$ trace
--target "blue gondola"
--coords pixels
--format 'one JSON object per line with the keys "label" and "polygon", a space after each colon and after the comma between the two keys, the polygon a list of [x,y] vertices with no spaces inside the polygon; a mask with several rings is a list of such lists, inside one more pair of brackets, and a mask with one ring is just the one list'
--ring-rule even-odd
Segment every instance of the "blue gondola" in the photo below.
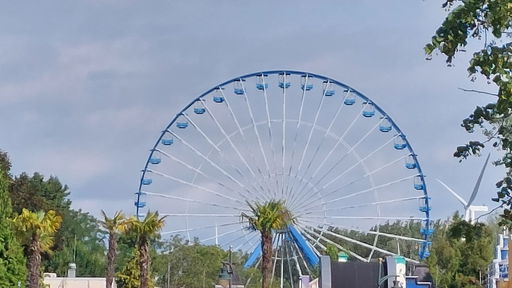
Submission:
{"label": "blue gondola", "polygon": [[236,81],[234,81],[234,93],[237,95],[244,95],[245,93],[242,82],[246,80],[240,79]]}
{"label": "blue gondola", "polygon": [[372,103],[366,102],[362,104],[366,105],[365,106],[363,110],[362,115],[367,118],[373,117],[375,114],[375,109]]}
{"label": "blue gondola", "polygon": [[424,188],[424,184],[422,180],[421,176],[416,176],[414,179],[414,188],[417,190],[423,190]]}
{"label": "blue gondola", "polygon": [[430,255],[430,253],[428,249],[428,245],[427,248],[426,246],[420,254],[420,259],[424,259],[429,257]]}
{"label": "blue gondola", "polygon": [[174,139],[161,139],[161,143],[164,145],[172,145],[174,141],[172,140]]}
{"label": "blue gondola", "polygon": [[310,79],[312,79],[313,78],[308,75],[302,75],[301,78],[301,89],[307,91],[308,91],[312,90],[314,86],[312,85],[314,84],[310,83]]}
{"label": "blue gondola", "polygon": [[383,119],[379,126],[379,130],[382,132],[388,132],[392,130],[392,126],[390,122],[386,117],[385,119]]}
{"label": "blue gondola", "polygon": [[291,83],[289,82],[279,82],[279,86],[280,88],[284,88],[285,89],[290,87],[291,85]]}
{"label": "blue gondola", "polygon": [[413,169],[417,168],[417,166],[416,161],[415,161],[413,156],[411,155],[409,155],[406,160],[405,167],[408,169]]}
{"label": "blue gondola", "polygon": [[181,128],[179,129],[184,129],[188,127],[188,122],[176,122],[176,127]]}
{"label": "blue gondola", "polygon": [[146,202],[137,201],[134,203],[137,208],[144,208],[146,206]]}
{"label": "blue gondola", "polygon": [[434,230],[435,229],[429,228],[421,228],[420,232],[422,235],[429,236],[433,234]]}
{"label": "blue gondola", "polygon": [[334,96],[335,94],[335,90],[330,89],[326,89],[325,91],[324,89],[324,95],[327,96]]}
{"label": "blue gondola", "polygon": [[344,99],[344,104],[347,105],[352,105],[356,103],[356,100],[355,95],[351,94],[350,95],[346,95],[348,96]]}
{"label": "blue gondola", "polygon": [[430,211],[431,209],[430,207],[426,206],[420,206],[419,209],[420,212],[424,212],[425,213]]}
{"label": "blue gondola", "polygon": [[214,102],[217,103],[223,103],[224,101],[224,97],[220,96],[214,96],[213,99]]}
{"label": "blue gondola", "polygon": [[152,179],[148,178],[144,178],[142,181],[142,184],[145,185],[150,185],[152,183]]}
{"label": "blue gondola", "polygon": [[289,74],[291,73],[284,72],[283,73],[279,73],[279,81],[278,86],[283,89],[289,88],[291,85],[292,84],[288,81],[287,76],[291,75]]}
{"label": "blue gondola", "polygon": [[302,84],[301,87],[302,90],[309,91],[313,89],[313,84]]}
{"label": "blue gondola", "polygon": [[395,137],[394,148],[397,150],[402,150],[406,148],[407,146],[407,144],[405,140],[401,137],[397,137],[396,139]]}
{"label": "blue gondola", "polygon": [[206,110],[204,107],[197,107],[195,108],[194,109],[194,113],[199,114],[204,114]]}
{"label": "blue gondola", "polygon": [[260,90],[264,90],[268,88],[268,83],[257,83],[256,86],[257,89]]}
{"label": "blue gondola", "polygon": [[151,164],[159,164],[161,163],[161,159],[160,158],[156,158],[156,157],[154,158],[150,158],[149,161]]}

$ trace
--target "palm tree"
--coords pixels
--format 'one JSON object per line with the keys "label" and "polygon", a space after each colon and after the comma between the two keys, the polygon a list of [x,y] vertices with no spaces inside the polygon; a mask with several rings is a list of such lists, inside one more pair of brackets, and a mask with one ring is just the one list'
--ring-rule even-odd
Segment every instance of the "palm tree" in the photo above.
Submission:
{"label": "palm tree", "polygon": [[289,210],[285,206],[283,201],[272,200],[262,204],[258,203],[252,204],[248,202],[247,203],[252,213],[252,216],[245,213],[241,213],[242,220],[247,221],[251,230],[259,231],[261,235],[262,261],[261,267],[262,277],[262,288],[269,288],[270,284],[272,269],[272,256],[273,252],[272,248],[273,230],[281,230],[286,229],[287,226],[294,223],[295,219]]}
{"label": "palm tree", "polygon": [[21,214],[17,216],[13,219],[14,226],[20,240],[27,247],[28,259],[28,288],[39,288],[41,257],[41,253],[49,251],[53,244],[53,237],[60,227],[63,219],[55,213],[52,209],[45,213],[44,211],[32,212],[24,208]]}
{"label": "palm tree", "polygon": [[99,222],[102,226],[107,232],[109,237],[107,259],[107,267],[106,284],[106,288],[111,288],[113,283],[115,272],[115,260],[117,253],[118,238],[119,234],[126,231],[128,222],[124,215],[121,211],[117,211],[112,218],[109,218],[103,210],[101,210],[104,220]]}
{"label": "palm tree", "polygon": [[158,237],[159,236],[159,232],[163,227],[165,223],[165,216],[159,218],[158,212],[148,212],[143,220],[133,217],[128,221],[128,230],[137,236],[137,245],[139,260],[138,258],[140,273],[140,288],[149,288],[149,274],[151,262],[150,253],[150,241]]}

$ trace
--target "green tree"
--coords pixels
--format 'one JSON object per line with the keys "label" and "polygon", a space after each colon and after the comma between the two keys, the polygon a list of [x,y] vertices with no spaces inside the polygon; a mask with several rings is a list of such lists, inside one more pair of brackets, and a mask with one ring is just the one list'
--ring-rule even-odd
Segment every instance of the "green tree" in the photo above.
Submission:
{"label": "green tree", "polygon": [[247,203],[253,215],[251,215],[244,213],[241,214],[242,219],[248,222],[249,226],[249,229],[259,231],[261,235],[262,259],[261,267],[262,279],[262,288],[269,288],[272,275],[272,257],[273,251],[272,246],[273,232],[276,230],[281,230],[286,229],[287,226],[294,223],[295,219],[289,210],[285,206],[283,201],[272,200],[262,204],[258,203]]}
{"label": "green tree", "polygon": [[431,254],[427,260],[430,268],[430,272],[437,287],[444,288],[470,288],[483,287],[479,282],[480,275],[484,275],[488,265],[492,259],[493,255],[493,247],[492,243],[494,235],[488,225],[480,223],[473,225],[463,220],[456,214],[452,219],[438,226],[432,240]]}
{"label": "green tree", "polygon": [[158,212],[148,212],[143,220],[133,217],[127,223],[129,232],[137,236],[137,245],[138,261],[140,273],[140,288],[148,288],[150,284],[151,259],[150,252],[150,242],[155,239],[159,238],[159,233],[165,223],[165,216],[160,218]]}
{"label": "green tree", "polygon": [[21,246],[15,237],[14,232],[11,226],[10,219],[12,216],[12,208],[8,190],[10,177],[9,176],[10,163],[5,152],[0,151],[0,203],[2,203],[0,206],[0,287],[16,287],[19,282],[23,283],[26,276],[25,260],[23,256],[23,251]]}
{"label": "green tree", "polygon": [[20,213],[23,208],[33,211],[45,211],[54,210],[62,219],[62,224],[55,237],[54,245],[51,247],[52,253],[51,257],[46,253],[42,255],[42,266],[46,272],[53,272],[64,276],[68,268],[69,263],[73,262],[77,264],[77,274],[81,276],[103,276],[106,268],[105,251],[103,240],[104,234],[100,229],[98,221],[86,212],[70,209],[71,201],[68,197],[70,193],[68,186],[61,183],[57,177],[53,176],[46,179],[39,173],[35,173],[31,176],[23,173],[13,179],[13,183],[10,187],[10,193],[15,213]]}
{"label": "green tree", "polygon": [[55,211],[51,210],[47,212],[42,211],[32,212],[26,209],[23,209],[20,215],[16,216],[13,221],[17,233],[19,238],[26,247],[28,258],[28,288],[35,288],[39,287],[41,258],[41,253],[49,251],[53,243],[53,237],[59,228],[62,221],[61,217],[57,215]]}
{"label": "green tree", "polygon": [[[219,270],[222,266],[222,262],[228,260],[228,252],[221,249],[220,247],[212,245],[201,245],[197,239],[191,243],[176,235],[170,242],[163,246],[160,250],[167,251],[157,256],[155,260],[156,275],[160,275],[158,283],[160,287],[166,287],[168,282],[173,287],[213,287],[218,281],[218,276]],[[234,252],[233,263],[239,262]]]}
{"label": "green tree", "polygon": [[29,176],[25,173],[20,174],[19,176],[15,177],[10,193],[14,212],[20,214],[23,208],[33,211],[44,211],[55,210],[60,216],[65,211],[70,210],[71,202],[68,198],[69,194],[70,194],[68,186],[61,183],[57,177],[52,176],[45,180],[43,175],[36,172],[33,176]]}
{"label": "green tree", "polygon": [[456,54],[465,51],[467,45],[474,41],[483,41],[482,49],[474,52],[467,69],[474,82],[480,74],[498,92],[488,93],[496,96],[489,104],[477,107],[469,117],[463,120],[462,125],[468,133],[473,133],[476,128],[480,129],[487,138],[483,141],[471,141],[467,144],[458,147],[453,156],[463,159],[473,154],[479,154],[485,143],[490,142],[493,147],[505,151],[503,158],[495,163],[499,165],[505,165],[508,174],[497,185],[498,191],[495,200],[509,207],[504,212],[504,224],[512,224],[512,214],[510,210],[512,203],[511,191],[512,187],[512,62],[512,3],[508,0],[447,0],[443,5],[449,12],[448,16],[437,30],[430,43],[424,47],[429,59],[435,53],[440,53],[446,56],[446,61],[450,66]]}
{"label": "green tree", "polygon": [[100,222],[103,228],[108,234],[108,244],[107,263],[106,286],[107,288],[111,288],[112,286],[115,274],[115,269],[117,250],[118,240],[119,234],[125,231],[128,223],[124,215],[121,211],[117,211],[112,218],[108,217],[106,213],[102,209],[103,220]]}
{"label": "green tree", "polygon": [[43,254],[43,265],[46,272],[53,272],[59,275],[65,275],[67,271],[69,263],[76,263],[77,269],[77,275],[84,277],[93,277],[104,276],[106,268],[105,249],[104,239],[106,234],[100,229],[99,221],[92,216],[80,210],[67,210],[60,215],[63,221],[59,230],[55,236],[55,243],[52,247],[53,254]]}
{"label": "green tree", "polygon": [[338,257],[339,249],[335,246],[332,244],[327,244],[326,247],[325,254],[329,256],[331,260],[331,261],[336,262],[338,261]]}
{"label": "green tree", "polygon": [[[141,287],[140,285],[140,281],[139,254],[137,249],[133,249],[130,257],[120,272],[116,274],[117,278],[116,283],[119,288],[137,288]],[[153,287],[153,284],[150,278],[149,287]]]}

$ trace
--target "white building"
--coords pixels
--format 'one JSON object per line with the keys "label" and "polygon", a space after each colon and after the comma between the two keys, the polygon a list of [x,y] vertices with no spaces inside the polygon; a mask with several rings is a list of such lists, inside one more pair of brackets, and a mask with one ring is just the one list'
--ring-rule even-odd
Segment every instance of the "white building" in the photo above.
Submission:
{"label": "white building", "polygon": [[[73,278],[65,277],[59,277],[54,273],[44,273],[44,281],[45,288],[104,288],[106,285],[106,278],[93,278],[77,277]],[[113,287],[116,288],[116,284],[114,280]]]}
{"label": "white building", "polygon": [[509,252],[508,254],[510,235],[507,231],[502,234],[498,234],[497,244],[495,248],[494,254],[494,258],[492,262],[489,266],[489,274],[487,288],[498,288],[498,281],[508,281],[508,260]]}

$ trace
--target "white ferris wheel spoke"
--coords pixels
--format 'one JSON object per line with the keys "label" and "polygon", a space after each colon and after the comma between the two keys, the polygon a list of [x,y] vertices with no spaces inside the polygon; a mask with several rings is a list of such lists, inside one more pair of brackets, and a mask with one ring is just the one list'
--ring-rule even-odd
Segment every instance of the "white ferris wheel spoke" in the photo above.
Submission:
{"label": "white ferris wheel spoke", "polygon": [[[325,131],[322,137],[320,142],[317,146],[314,152],[307,165],[302,177],[304,178],[307,174],[311,166],[322,146],[325,141],[326,137],[331,133],[331,130],[335,123],[344,105],[338,105],[338,106],[337,110],[335,114],[332,118],[330,123],[328,127]],[[347,97],[350,92],[350,89],[348,89],[345,95],[342,99],[342,103]],[[313,176],[309,178],[312,180]]]}
{"label": "white ferris wheel spoke", "polygon": [[[329,196],[338,191],[360,181],[365,179],[370,176],[402,160],[408,157],[408,155],[404,155],[392,161],[387,163],[380,167],[372,171],[366,173],[360,177],[340,187],[339,187],[334,191],[329,194],[323,196]],[[305,199],[302,204],[309,204],[309,202],[312,198],[313,193],[312,195],[309,195],[309,198]],[[306,205],[304,205],[299,207],[302,209],[309,206]],[[321,188],[320,191],[322,190]],[[420,196],[423,197],[425,196]]]}
{"label": "white ferris wheel spoke", "polygon": [[[315,184],[315,185],[319,185],[323,179],[329,175],[339,164],[343,162],[343,160],[363,142],[380,124],[383,120],[381,119],[375,126],[368,130],[366,134],[361,138],[353,145],[352,145],[350,149],[344,153],[340,159],[326,172],[319,178]],[[314,175],[313,175],[309,178],[311,179],[316,176]],[[324,187],[326,186],[325,184]]]}
{"label": "white ferris wheel spoke", "polygon": [[315,218],[319,218],[324,219],[324,218],[335,219],[369,219],[388,220],[423,220],[427,219],[423,217],[405,216],[353,216],[331,215],[327,216],[321,215],[308,215],[307,217],[303,217],[303,219]]}
{"label": "white ferris wheel spoke", "polygon": [[282,116],[282,132],[281,153],[282,157],[281,162],[281,171],[282,175],[281,186],[282,184],[281,191],[281,196],[285,198],[285,190],[284,192],[285,186],[285,165],[286,143],[286,118],[287,120],[286,111],[286,92],[287,74],[285,71],[283,74],[283,80],[284,84],[282,90],[283,95]]}
{"label": "white ferris wheel spoke", "polygon": [[241,209],[239,205],[231,206],[229,206],[212,202],[203,201],[195,199],[188,198],[170,195],[170,194],[155,193],[153,192],[141,191],[142,194],[150,196],[159,197],[183,201],[188,202],[203,204],[207,206],[217,207],[236,210],[237,211],[245,212],[249,210],[243,209]]}
{"label": "white ferris wheel spoke", "polygon": [[329,211],[342,211],[342,210],[358,208],[377,205],[388,204],[392,204],[396,203],[409,201],[414,200],[425,199],[424,195],[420,196],[399,198],[380,201],[362,203],[336,207],[331,208],[327,208],[320,210],[304,210],[299,214],[296,215],[296,217],[299,217],[315,213],[323,213]]}
{"label": "white ferris wheel spoke", "polygon": [[171,234],[171,235],[174,234],[185,232],[198,231],[206,229],[214,228],[219,227],[233,226],[234,225],[241,224],[238,222],[229,222],[227,223],[217,224],[213,225],[209,225],[191,228],[184,229],[180,229],[169,231],[165,231],[161,233],[162,235]]}
{"label": "white ferris wheel spoke", "polygon": [[[254,132],[257,138],[260,150],[261,153],[264,160],[265,166],[267,171],[271,171],[270,170],[267,158],[263,148],[263,145],[261,141],[261,138],[257,129],[257,127],[256,123],[250,103],[249,98],[247,95],[243,82],[241,82],[241,85],[244,92],[244,99],[248,108],[249,115],[253,124]],[[269,178],[270,180],[270,176],[269,174]]]}
{"label": "white ferris wheel spoke", "polygon": [[147,173],[148,172],[159,175],[163,177],[192,187],[200,189],[218,196],[238,203],[243,204],[244,202],[237,198],[234,198],[215,191],[206,187],[187,181],[169,175],[155,170],[149,169],[147,169]]}
{"label": "white ferris wheel spoke", "polygon": [[[274,172],[271,172],[271,176],[273,174],[277,174],[277,170],[275,167],[276,164],[275,153],[273,145],[272,124],[271,118],[270,115],[268,99],[267,91],[265,79],[266,76],[262,74],[260,77],[261,81],[263,85],[263,91],[265,106],[267,124],[269,139],[269,145],[271,152],[272,159],[271,163],[272,168]],[[277,194],[279,190],[278,176],[274,178],[276,187],[274,193],[274,197],[277,197]]]}
{"label": "white ferris wheel spoke", "polygon": [[[359,166],[365,161],[388,145],[391,142],[396,138],[394,137],[389,140],[363,158],[359,158],[357,162],[339,174],[333,179],[324,185],[321,189],[322,192],[326,188],[338,180],[346,174],[355,168]],[[378,168],[373,171],[363,174],[360,178],[356,179],[341,187],[342,188],[348,187],[348,186],[366,178],[374,174],[379,171],[392,165],[399,161],[404,159],[408,157],[408,155],[404,155]],[[304,200],[304,202],[311,200],[312,195],[308,189],[303,195],[310,197]],[[317,187],[314,184],[313,187]]]}
{"label": "white ferris wheel spoke", "polygon": [[240,187],[245,188],[245,186],[239,181],[226,171],[215,163],[210,159],[182,138],[176,134],[170,131],[168,132],[178,139],[182,143],[189,148],[195,153],[199,156],[205,160],[211,165],[231,180],[240,186]]}
{"label": "white ferris wheel spoke", "polygon": [[[289,247],[293,256],[293,259],[295,259],[296,267],[297,271],[299,271],[299,275],[301,276],[304,275],[301,267],[299,261],[299,257],[303,262],[306,268],[307,266],[308,268],[307,262],[306,264],[300,253],[300,250],[298,254],[295,249],[299,247],[295,246],[298,245],[294,242],[296,241],[291,241],[290,247]],[[289,237],[291,237],[290,233],[288,232]],[[299,254],[300,256],[296,255]]]}
{"label": "white ferris wheel spoke", "polygon": [[[221,94],[223,98],[224,97],[226,105],[227,106],[231,116],[235,123],[241,136],[245,143],[247,141],[244,133],[237,116],[235,114],[233,109],[232,108],[228,99],[224,93],[222,88],[218,88]],[[262,170],[257,163],[254,158],[254,154],[249,154],[250,160],[254,165],[260,177],[264,178],[265,177],[262,172]],[[267,188],[269,194],[270,193],[270,189],[267,184]],[[265,189],[261,186],[260,185],[261,189]],[[245,88],[244,90],[244,97],[245,95]],[[242,80],[243,79],[238,80],[241,82]]]}
{"label": "white ferris wheel spoke", "polygon": [[[297,169],[296,174],[299,175],[299,171],[301,171],[302,166],[306,153],[308,150],[313,133],[317,124],[318,118],[322,109],[323,104],[326,97],[325,95],[330,83],[331,82],[327,81],[326,86],[326,88],[324,89],[322,97],[320,98],[320,102],[317,107],[316,110],[314,120],[310,130],[309,131],[308,137],[305,145],[303,149],[302,148],[302,153]],[[293,178],[291,186],[291,188],[289,189],[293,190],[297,179]]]}
{"label": "white ferris wheel spoke", "polygon": [[[273,256],[274,258],[273,268],[271,281],[270,283],[270,287],[272,287],[273,282],[278,258],[277,253],[277,249],[274,249],[274,253],[277,255]],[[277,246],[278,241],[279,243],[279,234],[278,236],[273,238],[274,242],[272,243],[273,247],[275,245]]]}
{"label": "white ferris wheel spoke", "polygon": [[[370,187],[370,188],[357,191],[337,198],[328,200],[329,204],[330,203],[349,198],[373,191],[377,191],[378,189],[393,185],[413,178],[417,176],[417,174],[416,174],[409,176],[395,180],[382,184],[375,186]],[[329,193],[322,195],[325,197],[329,196],[341,190],[340,188],[335,189]],[[301,207],[303,208],[307,208],[309,209],[314,208],[319,206],[321,205],[315,204],[317,205]],[[322,190],[324,189],[319,189]]]}
{"label": "white ferris wheel spoke", "polygon": [[[239,189],[235,189],[219,181],[216,178],[206,174],[202,171],[200,169],[196,168],[182,160],[168,153],[157,148],[157,149],[154,150],[171,159],[202,176],[212,181],[221,187],[230,191],[234,193],[238,193],[241,196],[245,198],[248,197],[248,194],[241,194],[241,192]],[[251,192],[251,191],[247,189],[244,189],[245,192],[249,193],[250,196]]]}
{"label": "white ferris wheel spoke", "polygon": [[[358,161],[350,167],[336,176],[336,177],[322,187],[321,192],[327,187],[358,166],[359,166],[366,160],[381,150],[385,147],[395,139],[394,137],[387,141],[379,147],[368,154],[365,157],[361,158],[357,155]],[[390,163],[379,168],[373,172],[369,172],[365,173],[362,177],[357,180],[363,179],[386,167],[395,163],[398,161],[403,159],[407,157],[407,154]],[[308,201],[312,198],[314,194],[310,193],[312,189],[307,190],[303,190],[307,187],[303,187],[299,193],[301,195],[298,200],[303,200],[302,197],[309,197],[304,202]],[[347,153],[350,153],[354,147],[351,147]],[[316,183],[311,187],[315,187],[320,183]],[[357,181],[353,181],[348,184],[354,184]],[[311,176],[309,180],[310,181],[314,178]],[[346,185],[342,187],[349,186]]]}
{"label": "white ferris wheel spoke", "polygon": [[[301,102],[299,110],[299,114],[295,130],[293,142],[291,150],[292,150],[291,158],[290,162],[290,166],[288,170],[288,176],[291,176],[293,165],[293,159],[295,158],[295,154],[297,145],[297,141],[299,133],[299,129],[301,125],[302,121],[303,110],[304,106],[304,102],[307,89],[302,89],[301,98]],[[292,189],[290,188],[289,187],[290,181],[289,178],[286,184],[287,197],[285,198],[289,198]],[[309,76],[310,75],[306,74],[304,76],[305,80],[304,85],[308,85]]]}
{"label": "white ferris wheel spoke", "polygon": [[[364,242],[347,237],[333,232],[328,230],[324,230],[325,233],[336,237],[343,240],[354,243],[367,248],[383,253],[389,255],[396,255],[396,253],[377,247],[373,245],[373,246]],[[419,261],[405,257],[403,257],[407,260],[414,263],[419,263],[417,262]]]}
{"label": "white ferris wheel spoke", "polygon": [[[310,234],[316,237],[317,237],[317,241],[319,240],[323,240],[323,241],[335,246],[339,249],[348,253],[358,259],[364,262],[368,262],[367,259],[350,250],[345,248],[339,244],[314,231],[306,227],[301,226],[301,230],[304,232],[308,232],[304,234],[306,235]],[[322,233],[328,232],[326,230],[322,230]],[[324,247],[324,251],[326,249],[325,245]]]}
{"label": "white ferris wheel spoke", "polygon": [[217,235],[215,235],[211,237],[200,239],[204,242],[208,242],[206,241],[217,239],[215,238],[220,238],[224,236],[236,233],[240,232],[239,231],[239,229],[234,229]]}
{"label": "white ferris wheel spoke", "polygon": [[296,228],[300,233],[311,241],[309,244],[310,244],[310,246],[317,255],[323,255],[316,249],[316,245],[317,246],[321,248],[319,249],[326,250],[326,246],[325,246],[321,243],[319,238],[314,238],[303,230],[300,225],[296,225]]}
{"label": "white ferris wheel spoke", "polygon": [[[207,141],[220,155],[223,159],[228,159],[224,153],[198,125],[186,114],[182,114],[192,125]],[[246,178],[245,174],[244,173],[243,174],[241,169],[231,164],[231,165],[242,177]],[[253,172],[243,157],[239,155],[240,158],[249,170],[253,176],[255,176]],[[226,137],[228,141],[232,146],[234,150],[238,152],[237,154],[239,154],[239,152],[235,146],[233,146],[231,139]],[[204,101],[202,101],[203,107],[209,111]],[[212,112],[207,113],[214,119],[215,119]]]}
{"label": "white ferris wheel spoke", "polygon": [[355,231],[358,232],[376,235],[383,236],[395,239],[399,239],[412,241],[417,242],[429,242],[425,240],[417,238],[399,235],[388,233],[377,231],[359,229],[351,227],[347,227],[342,225],[332,223],[323,221],[317,221],[311,219],[309,220],[303,221],[309,223],[313,223],[316,225],[325,225],[330,226],[327,228],[336,228]]}
{"label": "white ferris wheel spoke", "polygon": [[[323,186],[323,187],[327,187],[331,185],[333,183],[358,166],[363,162],[374,155],[375,154],[380,151],[385,147],[389,145],[394,139],[395,138],[390,138],[389,140],[384,143],[379,147],[370,153],[365,156],[365,157],[360,159],[350,167],[344,171],[339,174],[334,178]],[[355,148],[353,147],[350,149],[352,150]]]}
{"label": "white ferris wheel spoke", "polygon": [[236,238],[227,241],[223,246],[226,247],[230,247],[231,245],[236,243],[243,239],[245,240],[233,248],[236,251],[241,249],[247,245],[249,249],[254,247],[255,245],[252,241],[259,237],[258,233],[252,233],[252,234],[248,239],[247,234],[248,233],[243,233],[242,235]]}
{"label": "white ferris wheel spoke", "polygon": [[201,103],[205,108],[207,111],[211,111],[208,114],[213,120],[217,127],[221,132],[224,136],[225,138],[236,153],[237,155],[246,167],[250,172],[253,177],[256,175],[241,153],[238,148],[231,139],[228,135],[223,127],[222,127],[217,119],[213,113],[212,110],[209,109],[207,104],[203,101]]}

